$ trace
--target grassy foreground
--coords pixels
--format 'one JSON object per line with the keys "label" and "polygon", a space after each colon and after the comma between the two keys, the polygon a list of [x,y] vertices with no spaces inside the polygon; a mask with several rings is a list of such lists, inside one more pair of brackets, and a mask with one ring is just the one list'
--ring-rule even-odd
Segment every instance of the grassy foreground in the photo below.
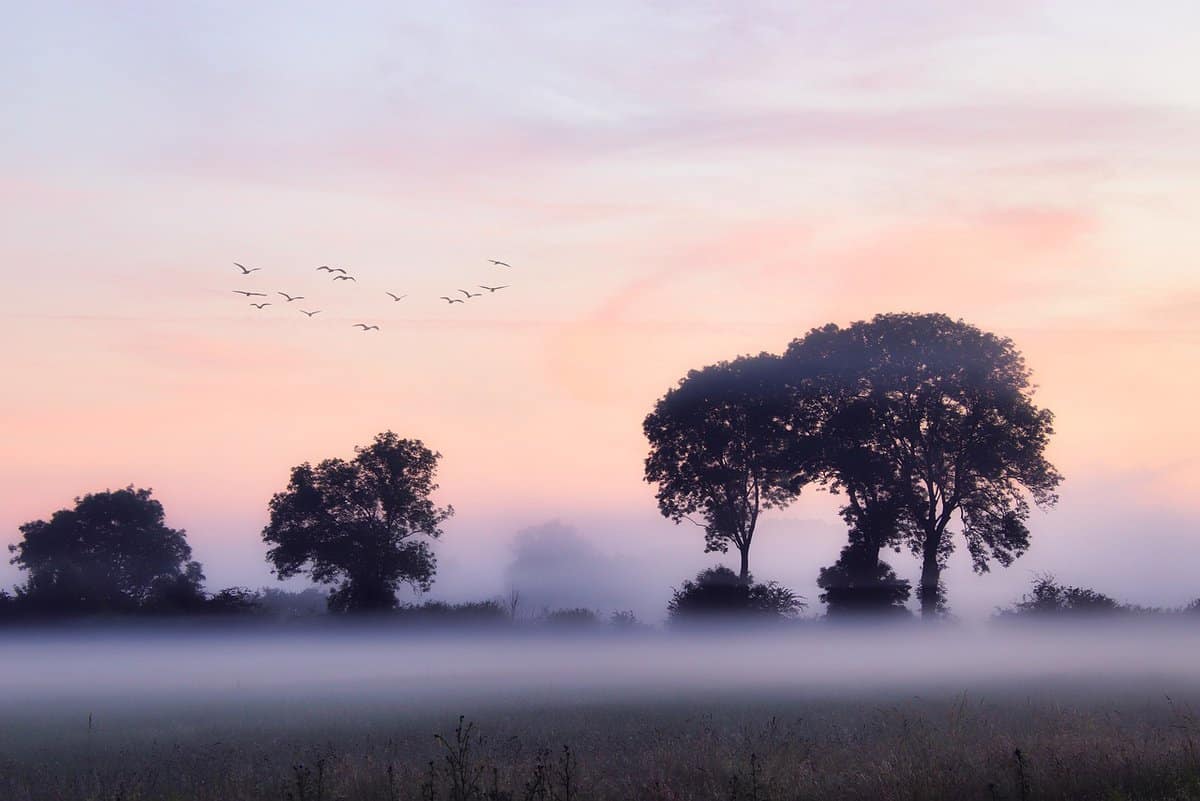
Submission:
{"label": "grassy foreground", "polygon": [[719,799],[723,801],[819,799],[1200,799],[1200,720],[1192,710],[1200,692],[1171,697],[1149,683],[1135,687],[1013,687],[966,693],[818,697],[765,693],[697,697],[630,696],[618,702],[597,697],[479,699],[460,728],[456,714],[390,697],[288,697],[160,703],[135,709],[114,702],[95,711],[61,705],[6,708],[0,742],[0,797],[9,801],[134,801],[158,799],[197,801],[398,801],[402,799],[572,801],[591,799]]}

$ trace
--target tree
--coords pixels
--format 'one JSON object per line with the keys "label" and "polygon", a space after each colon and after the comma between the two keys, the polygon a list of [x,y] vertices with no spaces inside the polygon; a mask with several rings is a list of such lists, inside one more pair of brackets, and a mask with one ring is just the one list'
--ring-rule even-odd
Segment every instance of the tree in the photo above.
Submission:
{"label": "tree", "polygon": [[428,449],[420,440],[402,439],[390,431],[378,435],[370,446],[356,448],[353,460],[328,459],[315,466],[306,463],[294,468],[287,489],[271,498],[270,519],[262,534],[274,572],[281,580],[305,572],[317,583],[337,586],[328,598],[331,611],[363,611],[395,608],[398,586],[404,582],[419,590],[429,590],[437,565],[428,543],[441,536],[440,524],[453,515],[453,507],[437,508],[429,497],[437,490],[435,475],[440,455]]}
{"label": "tree", "polygon": [[[1053,430],[1053,414],[1033,404],[1029,369],[1012,342],[941,314],[886,314],[842,328],[831,324],[791,343],[785,355],[789,385],[806,409],[815,393],[827,399],[820,472],[824,481],[849,492],[848,521],[869,515],[872,507],[894,508],[897,512],[893,534],[876,530],[876,541],[905,540],[922,563],[919,593],[923,615],[935,615],[944,605],[940,575],[955,544],[950,526],[956,520],[977,572],[988,571],[992,559],[1006,567],[1028,548],[1030,499],[1041,508],[1054,505],[1061,476],[1044,455]],[[807,462],[797,468],[809,474],[815,470]]]}
{"label": "tree", "polygon": [[13,563],[30,574],[25,584],[17,589],[22,603],[32,611],[53,612],[125,611],[140,608],[152,602],[165,586],[182,587],[188,594],[203,594],[199,584],[204,578],[199,564],[190,560],[192,554],[184,531],[165,526],[163,506],[151,497],[151,490],[129,488],[90,494],[76,500],[74,508],[57,510],[48,520],[37,520],[20,526],[22,541],[9,547]]}
{"label": "tree", "polygon": [[645,481],[657,485],[656,495],[661,514],[677,523],[687,519],[705,529],[705,551],[726,553],[731,543],[740,553],[740,579],[748,582],[750,549],[761,511],[787,505],[800,491],[785,457],[784,412],[789,411],[775,374],[778,357],[764,354],[720,363],[692,372],[657,402],[642,426],[651,448],[645,463]]}
{"label": "tree", "polygon": [[679,622],[737,618],[783,619],[795,617],[805,606],[803,600],[790,590],[774,582],[756,584],[751,577],[742,577],[727,567],[718,565],[701,571],[694,580],[687,580],[674,592],[668,607],[670,620]]}

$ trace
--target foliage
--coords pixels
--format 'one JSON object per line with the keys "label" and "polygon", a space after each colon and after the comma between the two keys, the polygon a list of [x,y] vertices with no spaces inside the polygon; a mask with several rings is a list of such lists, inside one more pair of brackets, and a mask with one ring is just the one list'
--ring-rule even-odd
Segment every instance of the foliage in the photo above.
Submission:
{"label": "foliage", "polygon": [[855,615],[908,614],[905,604],[910,596],[910,582],[899,578],[887,563],[878,559],[874,552],[852,546],[845,546],[836,564],[821,569],[817,583],[824,592],[818,597],[827,607],[827,614],[832,617],[842,617]]}
{"label": "foliage", "polygon": [[264,613],[281,618],[303,618],[325,614],[328,610],[328,595],[320,589],[312,587],[299,591],[290,591],[275,587],[261,588],[257,595],[258,608]]}
{"label": "foliage", "polygon": [[428,601],[422,604],[403,605],[397,610],[401,619],[424,623],[444,625],[449,624],[507,624],[510,620],[508,609],[497,600],[458,603],[454,604],[438,601]]}
{"label": "foliage", "polygon": [[30,574],[26,582],[18,588],[18,598],[26,609],[47,613],[118,612],[176,604],[188,605],[203,600],[201,565],[191,561],[191,551],[184,531],[165,526],[163,505],[151,497],[151,490],[129,488],[90,494],[76,500],[74,508],[57,510],[49,520],[36,520],[20,526],[22,541],[8,548],[14,555],[11,562]]}
{"label": "foliage", "polygon": [[[792,342],[784,357],[789,382],[802,408],[811,409],[814,397],[823,400],[818,432],[800,431],[805,470],[832,488],[845,491],[849,500],[843,513],[853,524],[877,506],[896,513],[894,536],[904,540],[922,561],[920,594],[923,612],[935,612],[942,603],[940,575],[955,544],[949,528],[956,519],[977,572],[988,571],[991,560],[1006,566],[1028,549],[1030,501],[1045,508],[1054,504],[1061,476],[1043,455],[1053,431],[1053,414],[1033,404],[1029,369],[1012,342],[941,314],[886,314],[842,328],[830,324]],[[817,464],[810,463],[814,435],[819,443]],[[893,538],[884,530],[875,537],[885,543]]]}
{"label": "foliage", "polygon": [[758,584],[750,576],[745,580],[725,566],[717,566],[701,571],[694,580],[687,580],[674,592],[668,607],[669,618],[674,622],[695,621],[718,618],[736,618],[783,619],[796,617],[806,607],[802,599],[790,590],[774,582]]}
{"label": "foliage", "polygon": [[1014,615],[1087,615],[1108,614],[1131,609],[1109,596],[1091,589],[1060,584],[1053,574],[1040,574],[1034,578],[1031,590],[1003,614]]}
{"label": "foliage", "polygon": [[586,608],[555,609],[546,614],[544,622],[548,625],[563,628],[587,628],[599,625],[600,619],[595,611]]}
{"label": "foliage", "polygon": [[315,466],[305,463],[293,469],[287,489],[271,498],[270,521],[262,533],[274,571],[281,579],[305,573],[318,583],[335,586],[328,604],[334,611],[363,611],[395,608],[398,585],[406,583],[421,591],[429,589],[437,566],[428,542],[441,536],[440,524],[454,513],[452,507],[437,508],[429,496],[438,489],[434,479],[439,456],[418,440],[402,439],[391,431],[378,435],[370,446],[357,448],[354,460],[328,459]]}
{"label": "foliage", "polygon": [[741,577],[749,576],[749,551],[761,511],[788,504],[799,491],[784,459],[785,436],[783,415],[787,409],[774,374],[776,358],[765,354],[721,363],[693,371],[662,397],[644,421],[643,429],[651,448],[645,463],[645,481],[657,485],[656,495],[661,514],[678,523],[697,514],[705,532],[706,552],[726,552],[732,543],[741,554]]}

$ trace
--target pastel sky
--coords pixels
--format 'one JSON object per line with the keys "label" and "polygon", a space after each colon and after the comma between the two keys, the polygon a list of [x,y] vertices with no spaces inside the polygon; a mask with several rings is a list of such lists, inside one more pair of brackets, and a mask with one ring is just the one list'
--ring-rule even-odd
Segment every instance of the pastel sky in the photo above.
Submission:
{"label": "pastel sky", "polygon": [[[1200,596],[1200,423],[1195,412],[1200,383],[1200,50],[1200,6],[1193,2],[854,0],[847,2],[198,3],[29,3],[9,8],[0,41],[0,271],[6,390],[0,394],[0,541],[87,491],[133,484],[153,487],[217,585],[267,582],[259,538],[267,501],[297,462],[344,455],[385,428],[422,439],[443,454],[441,499],[459,508],[442,545],[441,591],[458,596],[496,592],[514,531],[560,518],[617,561],[646,568],[656,596],[706,562],[697,533],[660,521],[641,475],[643,414],[687,369],[746,352],[777,351],[811,327],[891,311],[943,311],[1017,340],[1059,425],[1051,456],[1068,479],[1059,508],[1032,521],[1037,545],[1011,570],[975,579],[961,563],[948,576],[955,608],[985,611],[1014,597],[1037,569],[1156,604]],[[769,521],[755,557],[760,577],[786,580],[811,597],[817,568],[835,558],[842,534],[829,497],[812,494]],[[259,313],[231,292],[244,287],[304,295],[324,313],[312,321],[279,303]],[[438,295],[495,281],[513,288],[451,308]],[[351,268],[359,284],[335,287],[313,269],[324,262]],[[232,261],[264,268],[241,279]],[[381,325],[380,333],[355,332],[359,320]]]}

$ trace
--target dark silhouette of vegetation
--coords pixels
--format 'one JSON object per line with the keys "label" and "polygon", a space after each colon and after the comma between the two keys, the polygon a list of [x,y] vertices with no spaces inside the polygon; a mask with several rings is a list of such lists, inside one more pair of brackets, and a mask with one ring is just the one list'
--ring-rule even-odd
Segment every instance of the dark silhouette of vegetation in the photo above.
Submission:
{"label": "dark silhouette of vegetation", "polygon": [[1122,604],[1112,597],[1089,588],[1063,585],[1052,574],[1043,574],[1036,577],[1030,592],[1015,604],[1012,611],[1017,614],[1032,614],[1036,615],[1074,613],[1090,614],[1114,612],[1122,609]]}
{"label": "dark silhouette of vegetation", "polygon": [[453,514],[452,507],[437,507],[430,498],[437,488],[434,478],[439,456],[418,440],[402,439],[391,431],[378,435],[370,446],[358,447],[354,460],[328,459],[315,466],[305,463],[293,469],[287,489],[271,498],[270,521],[261,536],[270,547],[268,558],[280,579],[306,573],[317,583],[336,587],[329,595],[330,610],[352,612],[393,609],[397,606],[396,592],[402,582],[426,591],[432,583],[437,564],[428,543],[441,535],[440,524]]}
{"label": "dark silhouette of vegetation", "polygon": [[590,628],[598,626],[601,622],[599,615],[593,610],[585,608],[555,609],[546,614],[544,621],[549,626],[561,628]]}
{"label": "dark silhouette of vegetation", "polygon": [[876,549],[902,539],[922,561],[919,595],[923,615],[934,615],[945,606],[940,575],[954,547],[951,526],[956,520],[977,572],[987,572],[992,560],[1006,567],[1029,547],[1030,498],[1042,508],[1055,504],[1061,476],[1043,455],[1053,431],[1053,415],[1032,402],[1029,369],[1012,342],[941,314],[886,314],[845,327],[826,325],[791,343],[784,357],[786,378],[807,418],[814,407],[822,410],[816,426],[799,432],[798,475],[814,476],[848,497],[843,513],[863,546]]}
{"label": "dark silhouette of vegetation", "polygon": [[775,582],[756,584],[751,576],[744,580],[726,566],[717,566],[701,571],[694,580],[686,580],[674,593],[667,609],[672,622],[696,622],[708,620],[754,618],[765,620],[778,620],[796,617],[805,607],[802,598]]}
{"label": "dark silhouette of vegetation", "polygon": [[849,545],[844,548],[836,564],[821,569],[817,583],[823,591],[819,598],[827,607],[829,617],[872,616],[898,614],[908,616],[908,611],[905,605],[910,595],[911,587],[909,581],[898,578],[888,563],[879,559],[876,551]]}
{"label": "dark silhouette of vegetation", "polygon": [[787,505],[800,491],[784,459],[787,442],[782,423],[787,401],[776,378],[775,357],[765,354],[755,357],[745,357],[693,371],[659,401],[642,424],[651,448],[645,464],[645,481],[657,485],[657,499],[661,513],[677,523],[688,519],[705,529],[705,551],[726,553],[731,543],[740,554],[740,575],[743,582],[749,578],[749,552],[761,511]]}
{"label": "dark silhouette of vegetation", "polygon": [[36,520],[20,526],[22,541],[9,547],[12,563],[28,573],[27,581],[18,587],[15,603],[37,613],[66,614],[132,611],[150,609],[192,609],[204,603],[202,567],[192,560],[185,532],[165,526],[163,505],[151,497],[151,490],[129,488],[99,492],[77,499],[74,508],[57,510],[48,520]]}

